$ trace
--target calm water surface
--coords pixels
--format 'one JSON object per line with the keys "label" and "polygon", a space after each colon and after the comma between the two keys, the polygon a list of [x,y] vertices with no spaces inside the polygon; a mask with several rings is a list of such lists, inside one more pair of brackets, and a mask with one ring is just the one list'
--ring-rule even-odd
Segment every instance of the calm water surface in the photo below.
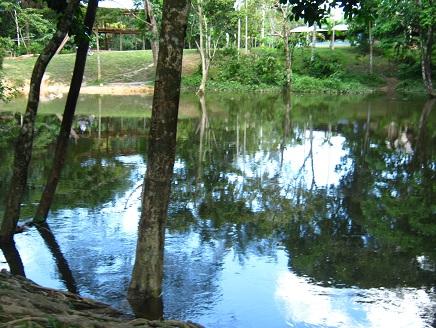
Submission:
{"label": "calm water surface", "polygon": [[[178,146],[165,246],[164,317],[198,322],[208,327],[432,327],[436,324],[435,175],[436,168],[435,145],[436,116],[424,99],[392,99],[384,97],[293,96],[290,100],[280,94],[246,95],[210,94],[203,110],[195,96],[186,94],[182,100],[178,136]],[[151,98],[136,96],[87,96],[80,99],[75,125],[79,138],[71,143],[68,160],[48,222],[63,255],[63,260],[51,242],[32,229],[15,237],[28,277],[45,286],[63,289],[76,285],[80,294],[98,299],[125,311],[131,311],[125,297],[134,259],[142,182],[147,163],[146,157]],[[64,98],[42,103],[29,185],[23,205],[23,215],[30,218],[34,212],[49,168],[59,121],[54,114],[62,112]],[[0,107],[0,200],[3,207],[12,161],[12,135],[25,103],[21,99]],[[0,269],[9,267],[0,253]]]}

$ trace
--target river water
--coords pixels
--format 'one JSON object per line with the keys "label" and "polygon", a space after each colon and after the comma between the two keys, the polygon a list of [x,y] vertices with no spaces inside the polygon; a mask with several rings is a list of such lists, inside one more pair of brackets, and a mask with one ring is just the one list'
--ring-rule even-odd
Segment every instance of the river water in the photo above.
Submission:
{"label": "river water", "polygon": [[[436,324],[436,301],[435,140],[436,114],[424,99],[398,99],[381,96],[294,96],[290,99],[279,93],[253,94],[222,94],[209,94],[203,109],[195,96],[187,94],[182,97],[178,130],[178,144],[166,236],[164,270],[164,317],[170,319],[192,320],[208,327],[431,327]],[[146,157],[151,98],[135,96],[81,96],[74,125],[77,136],[71,143],[67,161],[48,222],[62,253],[33,228],[14,237],[28,277],[41,285],[60,289],[76,288],[81,295],[98,299],[130,313],[126,292],[134,260],[142,183],[147,163]],[[26,219],[34,213],[50,166],[59,119],[65,99],[55,99],[41,104],[36,141],[28,187],[21,211]],[[24,98],[0,106],[0,216],[2,211],[13,158],[12,137],[24,107]],[[0,269],[9,267],[0,252]]]}

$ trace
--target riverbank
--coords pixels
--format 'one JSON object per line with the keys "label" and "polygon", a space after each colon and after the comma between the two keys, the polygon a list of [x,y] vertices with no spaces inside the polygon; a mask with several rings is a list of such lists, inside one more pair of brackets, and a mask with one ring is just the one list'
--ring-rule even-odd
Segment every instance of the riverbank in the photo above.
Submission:
{"label": "riverbank", "polygon": [[128,328],[132,327],[153,328],[202,328],[198,324],[173,320],[157,321],[152,321],[144,319],[134,319],[116,310],[105,304],[70,293],[42,287],[25,278],[18,276],[14,276],[4,270],[0,272],[0,327],[75,327]]}
{"label": "riverbank", "polygon": [[[295,49],[293,68],[292,91],[299,93],[350,94],[366,94],[376,92],[394,92],[399,90],[408,93],[424,93],[420,81],[406,82],[399,78],[398,67],[392,62],[382,56],[374,56],[374,74],[368,74],[368,56],[360,54],[357,49],[347,47],[334,50],[322,48],[316,49],[315,62],[310,62],[310,49]],[[103,51],[99,54],[100,60],[100,71],[98,67],[97,53],[88,57],[81,94],[141,95],[153,93],[154,75],[151,53],[147,51]],[[220,52],[211,64],[207,89],[213,91],[263,91],[283,88],[284,80],[283,55],[281,49],[266,49],[260,48],[251,50],[249,55],[238,55],[230,50]],[[42,100],[50,100],[68,92],[75,57],[72,53],[55,56],[48,67],[41,89]],[[23,56],[16,58],[6,58],[4,64],[4,75],[10,85],[15,85],[21,94],[28,94],[31,73],[36,57],[32,56]],[[182,88],[189,90],[196,90],[201,80],[199,54],[194,50],[185,50],[183,63]]]}

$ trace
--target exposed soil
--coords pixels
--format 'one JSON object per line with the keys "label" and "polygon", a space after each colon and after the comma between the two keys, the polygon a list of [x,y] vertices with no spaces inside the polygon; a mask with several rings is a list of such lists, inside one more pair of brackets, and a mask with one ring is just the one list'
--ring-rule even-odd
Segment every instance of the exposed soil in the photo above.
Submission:
{"label": "exposed soil", "polygon": [[[97,85],[86,85],[86,82],[82,84],[80,94],[100,94],[123,95],[135,95],[152,94],[154,90],[152,79],[147,81],[117,83],[109,83]],[[62,95],[68,93],[69,85],[61,83],[51,79],[49,75],[45,73],[41,86],[40,96],[42,101],[62,97]],[[185,54],[183,61],[183,75],[189,75],[193,73],[198,69],[199,61],[199,56],[195,54]],[[135,71],[129,70],[125,71],[123,80],[132,80],[132,77],[137,76],[139,72],[144,73],[143,71],[147,72],[147,76],[154,76],[154,70],[153,65],[148,65],[148,66]],[[24,95],[28,95],[30,81],[26,80],[23,87],[19,88],[19,92]]]}
{"label": "exposed soil", "polygon": [[147,327],[164,328],[202,328],[197,324],[172,320],[158,321],[131,318],[105,304],[70,293],[42,287],[25,278],[18,276],[13,276],[4,270],[0,272],[0,327],[77,327],[116,328]]}

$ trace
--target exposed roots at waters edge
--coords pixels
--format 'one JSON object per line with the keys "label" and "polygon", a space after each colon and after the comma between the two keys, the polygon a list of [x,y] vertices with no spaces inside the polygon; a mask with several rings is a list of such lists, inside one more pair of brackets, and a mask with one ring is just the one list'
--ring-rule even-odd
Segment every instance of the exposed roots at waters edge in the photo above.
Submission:
{"label": "exposed roots at waters edge", "polygon": [[105,328],[110,327],[117,328],[140,327],[173,328],[177,327],[190,328],[198,328],[202,326],[193,323],[170,320],[164,321],[151,321],[144,319],[133,319],[105,304],[81,297],[74,294],[42,287],[23,277],[14,276],[3,270],[0,274],[0,328],[13,327],[98,327]]}

